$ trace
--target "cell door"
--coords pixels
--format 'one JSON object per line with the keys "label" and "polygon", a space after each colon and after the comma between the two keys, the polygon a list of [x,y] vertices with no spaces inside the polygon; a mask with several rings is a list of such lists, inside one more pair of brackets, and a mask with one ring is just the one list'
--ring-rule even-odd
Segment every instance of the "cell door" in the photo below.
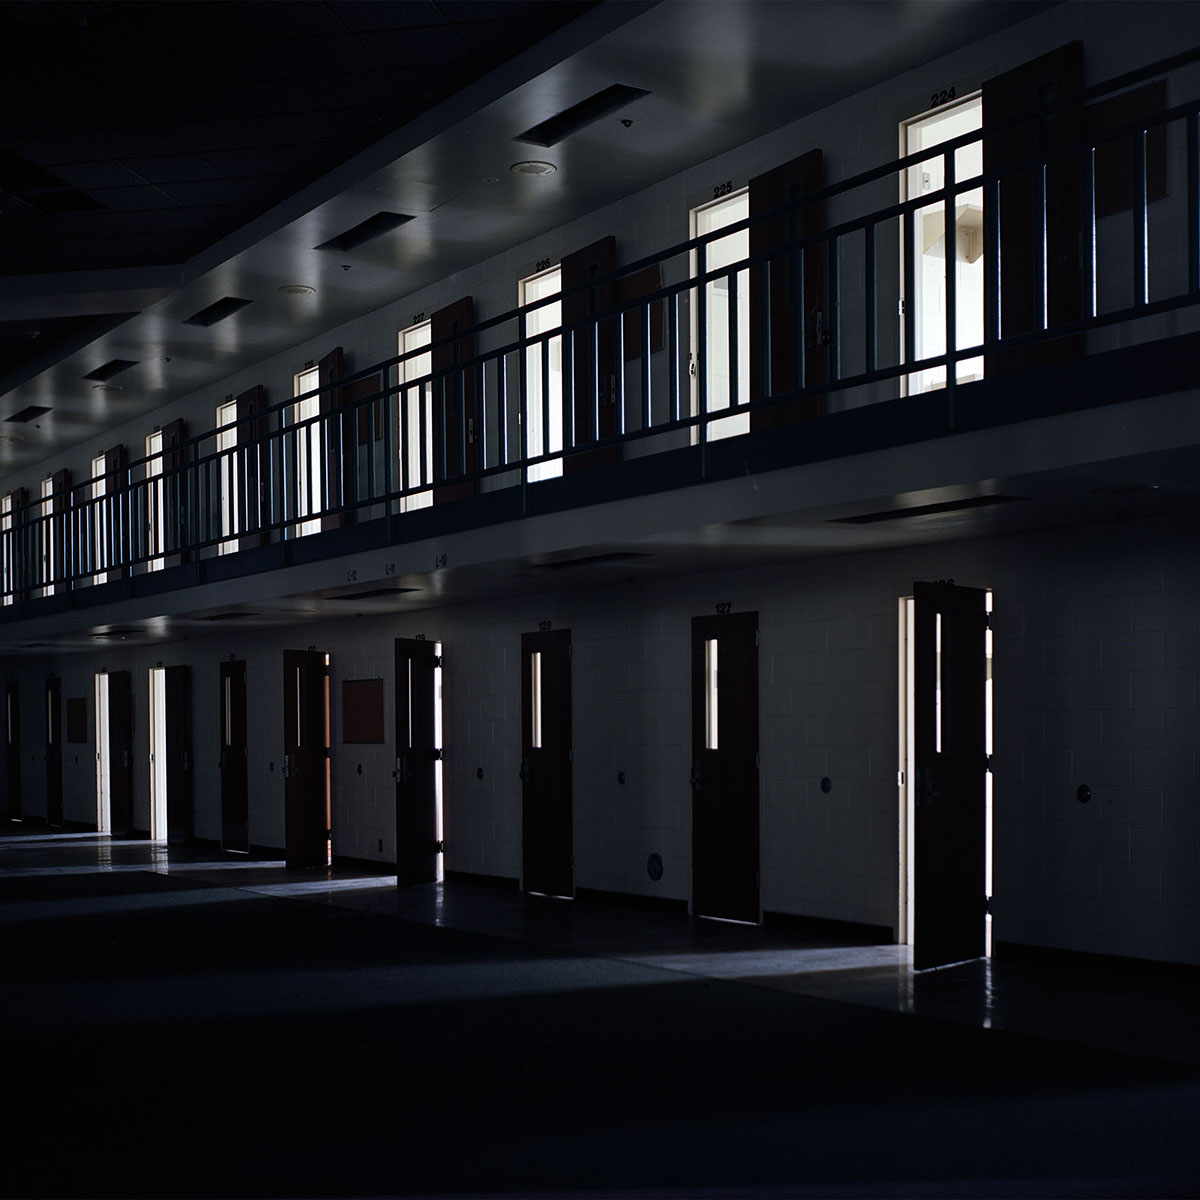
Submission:
{"label": "cell door", "polygon": [[435,490],[434,499],[439,503],[474,495],[478,489],[478,480],[461,478],[471,474],[482,464],[477,442],[476,370],[472,367],[459,367],[475,356],[475,335],[472,331],[475,321],[473,297],[466,297],[431,313],[431,363],[435,376],[432,382],[434,428],[433,445],[433,475],[441,485]]}
{"label": "cell door", "polygon": [[286,650],[284,654],[284,686],[283,690],[286,866],[291,870],[328,866],[330,859],[330,772],[329,688],[328,655],[322,652]]}
{"label": "cell door", "polygon": [[[1019,170],[999,182],[1000,245],[998,263],[985,259],[985,317],[992,323],[998,318],[1001,337],[1010,337],[1081,318],[1083,297],[1080,249],[1083,230],[1082,164],[1078,155],[1050,162],[1045,171]],[[984,126],[1008,125],[983,140],[983,170],[989,176],[1082,140],[1087,120],[1083,104],[1070,105],[1044,116],[1037,113],[1083,92],[1083,44],[1077,40],[986,82],[982,88]],[[1051,343],[990,354],[985,359],[985,372],[1023,369],[1080,355],[1084,344],[1080,334]],[[999,283],[999,313],[993,311]],[[1019,117],[1031,118],[1013,125]]]}
{"label": "cell door", "polygon": [[573,845],[571,632],[567,630],[522,634],[522,730],[523,882],[526,891],[561,897],[573,896]]}
{"label": "cell door", "polygon": [[[585,284],[614,272],[616,264],[616,240],[611,234],[561,259],[560,284],[563,295],[561,312],[572,361],[574,439],[571,444],[575,449],[620,433],[617,408],[616,351],[619,328],[616,318],[597,322],[590,319],[599,313],[617,306],[617,285],[612,281],[585,288]],[[568,473],[617,461],[621,455],[617,446],[565,458],[564,471]]]}
{"label": "cell door", "polygon": [[[819,242],[797,251],[786,248],[799,239],[819,234],[824,228],[823,204],[815,202],[756,221],[749,228],[750,256],[770,255],[763,264],[751,269],[749,278],[750,300],[750,400],[783,395],[802,386],[816,386],[828,378],[829,311],[825,294],[825,245]],[[824,187],[822,150],[816,149],[749,180],[750,214],[753,218]],[[819,396],[754,411],[750,426],[756,430],[821,414],[823,404]]]}
{"label": "cell door", "polygon": [[758,614],[753,612],[694,618],[692,625],[692,732],[693,914],[757,923],[759,919],[758,647]]}
{"label": "cell door", "polygon": [[108,673],[107,677],[109,750],[108,758],[109,780],[110,830],[115,836],[132,833],[133,751],[132,747],[133,727],[131,674],[126,671]]}
{"label": "cell door", "polygon": [[5,727],[7,814],[10,819],[19,820],[22,814],[21,797],[19,683],[10,679],[5,686]]}
{"label": "cell door", "polygon": [[246,664],[244,660],[232,660],[220,663],[221,799],[222,831],[222,850],[247,852],[249,848],[248,819],[247,722]]}
{"label": "cell door", "polygon": [[440,643],[397,638],[395,642],[396,849],[399,886],[438,881],[439,829],[438,791],[441,754],[437,691],[440,684]]}
{"label": "cell door", "polygon": [[180,844],[189,841],[194,835],[191,752],[190,670],[186,665],[166,668],[164,675],[165,689],[165,772],[167,795],[167,832],[169,843]]}
{"label": "cell door", "polygon": [[63,734],[61,688],[61,679],[51,675],[46,681],[46,752],[47,774],[47,823],[52,826],[61,826],[63,822]]}
{"label": "cell door", "polygon": [[986,952],[986,591],[944,583],[914,584],[914,747],[916,774],[913,966],[919,969],[980,957]]}

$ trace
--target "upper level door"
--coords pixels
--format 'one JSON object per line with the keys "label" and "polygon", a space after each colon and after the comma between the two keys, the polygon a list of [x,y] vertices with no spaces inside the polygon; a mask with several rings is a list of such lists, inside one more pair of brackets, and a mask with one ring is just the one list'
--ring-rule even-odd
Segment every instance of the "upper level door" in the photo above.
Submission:
{"label": "upper level door", "polygon": [[914,584],[914,748],[916,772],[913,965],[919,969],[983,956],[986,946],[986,665],[987,593],[943,582]]}
{"label": "upper level door", "polygon": [[439,793],[441,758],[441,735],[439,705],[441,654],[440,642],[395,639],[396,848],[398,885],[437,882],[440,835]]}
{"label": "upper level door", "polygon": [[573,859],[573,786],[571,636],[569,629],[522,634],[522,732],[523,884],[527,891],[562,897],[574,895]]}
{"label": "upper level door", "polygon": [[752,612],[693,618],[692,627],[692,730],[693,914],[751,922],[759,921],[758,642],[758,613]]}
{"label": "upper level door", "polygon": [[285,650],[284,655],[283,706],[284,726],[285,827],[286,863],[289,870],[328,866],[330,859],[330,769],[329,686],[328,655],[322,652]]}

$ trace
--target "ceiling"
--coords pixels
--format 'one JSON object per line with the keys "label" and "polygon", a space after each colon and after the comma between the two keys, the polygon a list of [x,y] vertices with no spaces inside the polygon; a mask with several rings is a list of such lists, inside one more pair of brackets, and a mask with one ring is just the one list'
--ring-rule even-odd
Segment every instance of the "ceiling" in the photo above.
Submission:
{"label": "ceiling", "polygon": [[[7,53],[0,87],[0,484],[71,447],[619,197],[1020,19],[1047,5],[969,0],[809,2],[456,0],[155,3],[62,1],[0,4],[0,37]],[[515,135],[616,83],[649,93],[534,154]],[[528,156],[547,159],[560,169],[546,180],[514,176],[509,165]],[[360,244],[346,234],[381,214],[407,218]],[[209,306],[227,300],[246,301],[238,311],[207,325]],[[279,291],[297,283],[316,290],[302,297]]]}

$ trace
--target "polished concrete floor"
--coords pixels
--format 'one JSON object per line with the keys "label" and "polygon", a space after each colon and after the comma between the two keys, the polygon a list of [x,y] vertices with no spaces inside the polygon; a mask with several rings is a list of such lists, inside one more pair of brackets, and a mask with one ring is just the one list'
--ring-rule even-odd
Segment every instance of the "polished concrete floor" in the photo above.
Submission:
{"label": "polished concrete floor", "polygon": [[857,944],[590,901],[565,902],[459,883],[397,890],[394,876],[345,869],[291,874],[278,862],[0,824],[0,917],[5,948],[1,1013],[9,1094],[4,1194],[81,1195],[581,1194],[614,1195],[1200,1195],[1200,1051],[1194,977],[984,961],[915,974],[903,946]]}

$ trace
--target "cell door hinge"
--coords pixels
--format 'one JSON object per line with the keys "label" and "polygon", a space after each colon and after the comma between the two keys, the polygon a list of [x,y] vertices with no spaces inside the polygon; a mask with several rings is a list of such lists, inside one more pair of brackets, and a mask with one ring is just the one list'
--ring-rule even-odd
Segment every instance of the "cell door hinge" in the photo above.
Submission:
{"label": "cell door hinge", "polygon": [[759,631],[760,630],[756,629],[755,634],[755,645],[757,649],[760,644],[760,636]]}
{"label": "cell door hinge", "polygon": [[985,755],[985,771],[988,773],[994,773],[994,755]]}
{"label": "cell door hinge", "polygon": [[433,661],[433,666],[438,669],[443,667],[443,655],[435,655]]}
{"label": "cell door hinge", "polygon": [[898,302],[898,314],[902,317],[906,315],[906,301],[902,297]]}
{"label": "cell door hinge", "polygon": [[994,612],[987,612],[985,615],[985,628],[988,630],[994,630],[995,627],[994,622]]}
{"label": "cell door hinge", "polygon": [[989,895],[984,897],[984,905],[985,913],[990,915],[993,911],[993,897]]}
{"label": "cell door hinge", "polygon": [[435,853],[445,853],[445,844],[444,840],[437,840],[434,845],[435,845]]}

